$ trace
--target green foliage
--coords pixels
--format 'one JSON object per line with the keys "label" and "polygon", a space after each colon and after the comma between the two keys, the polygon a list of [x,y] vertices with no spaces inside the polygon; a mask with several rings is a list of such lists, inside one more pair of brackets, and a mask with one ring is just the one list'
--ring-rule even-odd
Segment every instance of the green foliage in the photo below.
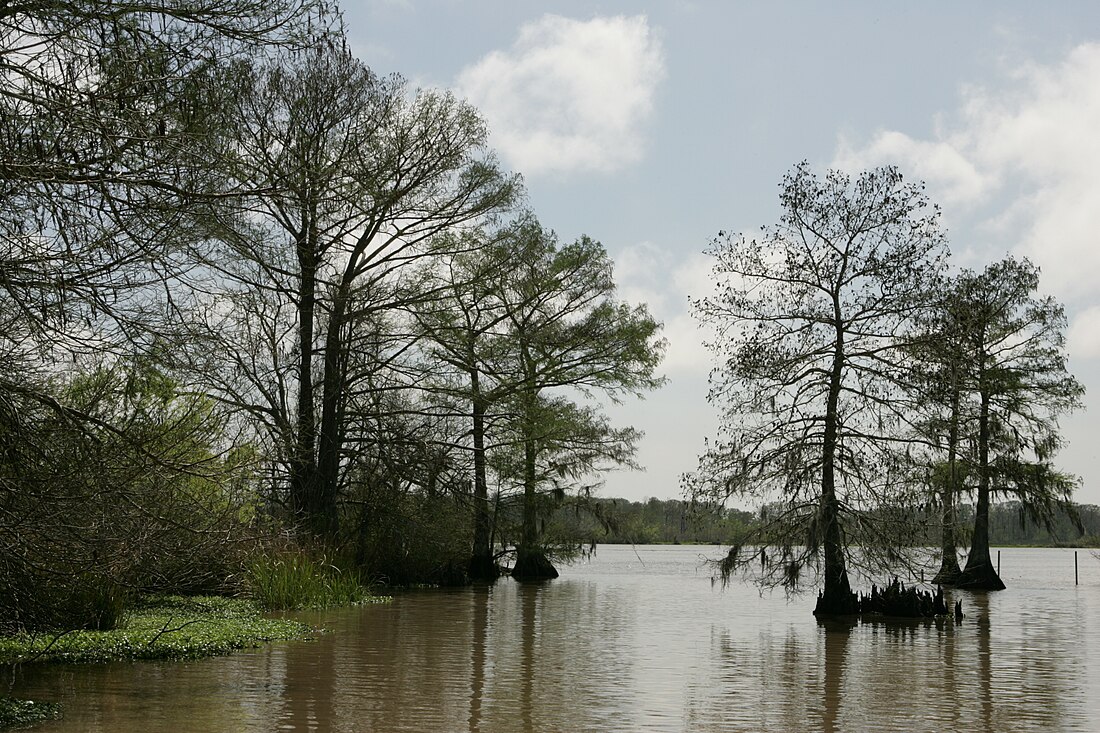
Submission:
{"label": "green foliage", "polygon": [[[833,169],[820,178],[804,163],[789,171],[780,187],[781,216],[777,225],[764,227],[756,238],[720,232],[709,250],[714,259],[715,295],[693,302],[697,317],[716,333],[709,399],[719,408],[722,425],[717,439],[707,445],[696,471],[683,477],[686,494],[700,502],[750,501],[771,511],[753,544],[770,544],[790,561],[769,563],[759,572],[761,582],[786,585],[815,576],[790,564],[823,571],[826,596],[848,599],[847,563],[854,562],[889,568],[893,554],[866,550],[910,545],[911,538],[902,524],[875,522],[877,507],[909,504],[914,483],[904,445],[911,420],[906,391],[910,380],[902,336],[910,319],[928,306],[940,283],[947,253],[937,208],[929,202],[921,184],[906,183],[896,167],[881,167],[853,176]],[[865,550],[857,554],[846,550],[856,544]]]}
{"label": "green foliage", "polygon": [[260,555],[252,559],[246,567],[246,588],[251,598],[262,608],[269,610],[319,609],[360,604],[372,599],[358,571],[342,569],[322,558],[316,559],[301,551],[284,551],[274,556]]}
{"label": "green foliage", "polygon": [[465,570],[472,539],[466,504],[455,494],[430,493],[413,490],[403,491],[392,485],[365,488],[361,495],[367,499],[350,518],[349,527],[354,527],[354,544],[357,563],[370,578],[389,586],[437,585],[442,586],[462,585],[467,582]]}
{"label": "green foliage", "polygon": [[309,627],[296,621],[263,618],[257,606],[247,600],[218,597],[190,597],[166,596],[146,599],[127,614],[119,628],[108,631],[71,631],[41,634],[19,634],[0,638],[0,662],[53,661],[95,663],[118,660],[159,659],[190,659],[223,654],[239,649],[255,647],[271,641],[301,638],[311,632]]}
{"label": "green foliage", "polygon": [[0,730],[26,727],[42,721],[61,718],[61,709],[60,704],[0,697]]}
{"label": "green foliage", "polygon": [[0,416],[5,423],[0,454],[0,506],[5,520],[0,523],[0,617],[8,629],[108,628],[116,622],[132,592],[208,593],[230,591],[239,541],[245,537],[238,497],[226,491],[240,467],[216,454],[225,420],[208,399],[180,395],[175,381],[144,359],[111,367],[104,366],[60,381],[52,389],[59,397],[50,406],[24,399]]}
{"label": "green foliage", "polygon": [[592,498],[587,500],[567,502],[556,509],[547,523],[546,532],[549,537],[569,538],[574,542],[617,544],[735,544],[758,525],[758,518],[749,512],[711,505],[695,504],[675,499],[665,500],[654,498],[641,502],[609,498]]}

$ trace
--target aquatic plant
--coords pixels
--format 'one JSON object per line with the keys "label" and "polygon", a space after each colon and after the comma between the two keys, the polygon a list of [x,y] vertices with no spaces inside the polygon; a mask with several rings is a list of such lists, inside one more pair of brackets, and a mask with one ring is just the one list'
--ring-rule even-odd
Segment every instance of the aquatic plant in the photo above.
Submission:
{"label": "aquatic plant", "polygon": [[26,633],[0,637],[0,663],[51,661],[94,663],[118,660],[189,659],[225,654],[238,649],[257,647],[267,642],[302,638],[313,632],[309,626],[292,620],[264,618],[258,606],[248,600],[217,597],[192,597],[167,596],[144,599],[128,612],[117,628],[110,630],[73,630],[30,634]]}
{"label": "aquatic plant", "polygon": [[25,727],[46,720],[60,718],[60,704],[11,698],[0,698],[0,730]]}
{"label": "aquatic plant", "polygon": [[315,559],[301,552],[288,552],[276,557],[256,557],[246,568],[246,584],[249,595],[259,606],[267,610],[319,609],[360,604],[373,599],[358,571],[342,569],[324,559]]}

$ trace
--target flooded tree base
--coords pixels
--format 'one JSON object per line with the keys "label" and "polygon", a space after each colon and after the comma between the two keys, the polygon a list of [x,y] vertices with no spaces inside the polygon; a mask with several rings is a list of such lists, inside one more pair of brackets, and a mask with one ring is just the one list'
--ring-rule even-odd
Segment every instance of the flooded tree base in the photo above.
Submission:
{"label": "flooded tree base", "polygon": [[498,579],[502,573],[500,568],[495,562],[492,556],[479,555],[475,555],[470,558],[466,571],[469,580],[473,582],[492,582]]}
{"label": "flooded tree base", "polygon": [[[938,587],[935,593],[920,590],[915,587],[907,587],[896,578],[882,590],[873,584],[870,595],[861,595],[859,603],[861,615],[873,615],[903,618],[929,618],[951,614],[945,602],[942,587]],[[961,612],[961,604],[955,608]]]}
{"label": "flooded tree base", "polygon": [[993,591],[1007,589],[1005,585],[991,564],[974,567],[968,567],[961,572],[953,585],[958,588],[969,590],[982,590]]}
{"label": "flooded tree base", "polygon": [[962,571],[956,558],[945,556],[938,571],[932,580],[932,584],[936,585],[952,587],[957,585],[958,581],[962,574]]}
{"label": "flooded tree base", "polygon": [[537,581],[553,579],[558,577],[558,572],[546,555],[538,551],[518,551],[516,561],[510,576],[517,581]]}
{"label": "flooded tree base", "polygon": [[874,584],[869,594],[857,594],[849,591],[843,594],[834,594],[828,601],[826,593],[820,594],[814,615],[820,617],[857,617],[904,618],[912,619],[945,617],[953,614],[957,621],[962,619],[961,601],[956,602],[954,609],[949,609],[944,598],[942,586],[934,593],[913,587],[907,587],[896,578],[890,584],[881,589]]}
{"label": "flooded tree base", "polygon": [[854,616],[859,615],[859,599],[855,593],[846,590],[842,592],[830,593],[820,593],[813,614],[819,617],[844,616]]}
{"label": "flooded tree base", "polygon": [[813,615],[820,617],[839,616],[854,616],[859,614],[859,601],[857,595],[852,592],[847,572],[843,570],[830,582],[827,576],[824,590],[819,594]]}

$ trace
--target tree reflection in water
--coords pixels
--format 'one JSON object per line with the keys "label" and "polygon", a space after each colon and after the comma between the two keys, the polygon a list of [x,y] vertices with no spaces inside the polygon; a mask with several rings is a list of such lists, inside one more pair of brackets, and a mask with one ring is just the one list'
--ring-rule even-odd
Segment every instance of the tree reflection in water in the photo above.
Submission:
{"label": "tree reflection in water", "polygon": [[[718,592],[696,568],[697,548],[652,548],[641,570],[633,549],[601,549],[602,565],[572,568],[573,576],[535,587],[504,580],[489,588],[397,593],[391,603],[308,615],[309,622],[332,631],[308,643],[282,644],[236,655],[187,663],[24,668],[10,687],[13,696],[66,702],[65,718],[42,727],[52,733],[143,733],[152,730],[204,733],[215,730],[263,733],[274,730],[410,733],[553,731],[845,731],[914,730],[957,731],[1094,731],[1100,708],[1100,616],[1096,612],[1100,581],[1074,587],[1071,557],[1066,579],[1051,569],[1061,550],[1018,551],[1013,563],[1033,562],[1009,591],[993,595],[959,591],[967,617],[962,621],[870,622],[838,627],[814,622],[809,598],[763,597],[747,586]],[[666,558],[663,569],[649,557]]]}
{"label": "tree reflection in water", "polygon": [[858,623],[854,620],[837,620],[819,620],[819,630],[824,637],[824,672],[823,676],[822,713],[820,729],[826,733],[845,730],[844,726],[837,725],[843,700],[844,681],[850,635]]}
{"label": "tree reflection in water", "polygon": [[535,645],[536,637],[537,595],[543,584],[539,583],[522,583],[519,588],[522,611],[522,645],[520,665],[521,687],[520,714],[524,733],[534,730],[533,721],[533,690],[535,675]]}
{"label": "tree reflection in water", "polygon": [[994,732],[993,713],[991,637],[991,624],[988,592],[976,592],[971,594],[970,610],[975,617],[974,627],[977,641],[977,674],[978,688],[977,693],[982,731]]}
{"label": "tree reflection in water", "polygon": [[492,585],[475,585],[470,592],[472,633],[471,646],[471,683],[470,708],[468,721],[470,733],[477,733],[481,730],[482,712],[482,702],[486,679],[487,640],[489,624],[489,609],[492,593]]}

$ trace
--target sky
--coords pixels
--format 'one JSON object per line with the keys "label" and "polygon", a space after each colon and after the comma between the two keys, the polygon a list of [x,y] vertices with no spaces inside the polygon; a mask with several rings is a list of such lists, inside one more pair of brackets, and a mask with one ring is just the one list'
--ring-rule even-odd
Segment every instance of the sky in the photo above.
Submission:
{"label": "sky", "polygon": [[680,497],[679,476],[694,468],[705,438],[717,433],[716,409],[706,401],[711,362],[687,302],[710,293],[710,259],[703,253],[719,230],[750,233],[779,220],[778,185],[784,174],[803,159],[819,172],[838,167],[853,172],[884,164],[897,165],[909,180],[925,180],[930,198],[941,206],[955,268],[978,269],[1009,254],[1028,257],[1041,267],[1040,289],[1066,305],[1070,371],[1086,386],[1085,409],[1060,419],[1068,446],[1058,455],[1058,466],[1082,478],[1077,500],[1100,505],[1100,120],[1100,2],[892,3],[873,2],[520,2],[500,0],[348,0],[344,12],[352,48],[376,73],[400,73],[417,87],[449,89],[478,107],[490,127],[490,143],[506,168],[523,175],[531,210],[565,242],[586,234],[602,242],[614,259],[621,299],[646,303],[665,328],[667,385],[644,399],[608,407],[614,421],[644,430],[637,457],[644,470],[609,472],[601,495],[634,499]]}

